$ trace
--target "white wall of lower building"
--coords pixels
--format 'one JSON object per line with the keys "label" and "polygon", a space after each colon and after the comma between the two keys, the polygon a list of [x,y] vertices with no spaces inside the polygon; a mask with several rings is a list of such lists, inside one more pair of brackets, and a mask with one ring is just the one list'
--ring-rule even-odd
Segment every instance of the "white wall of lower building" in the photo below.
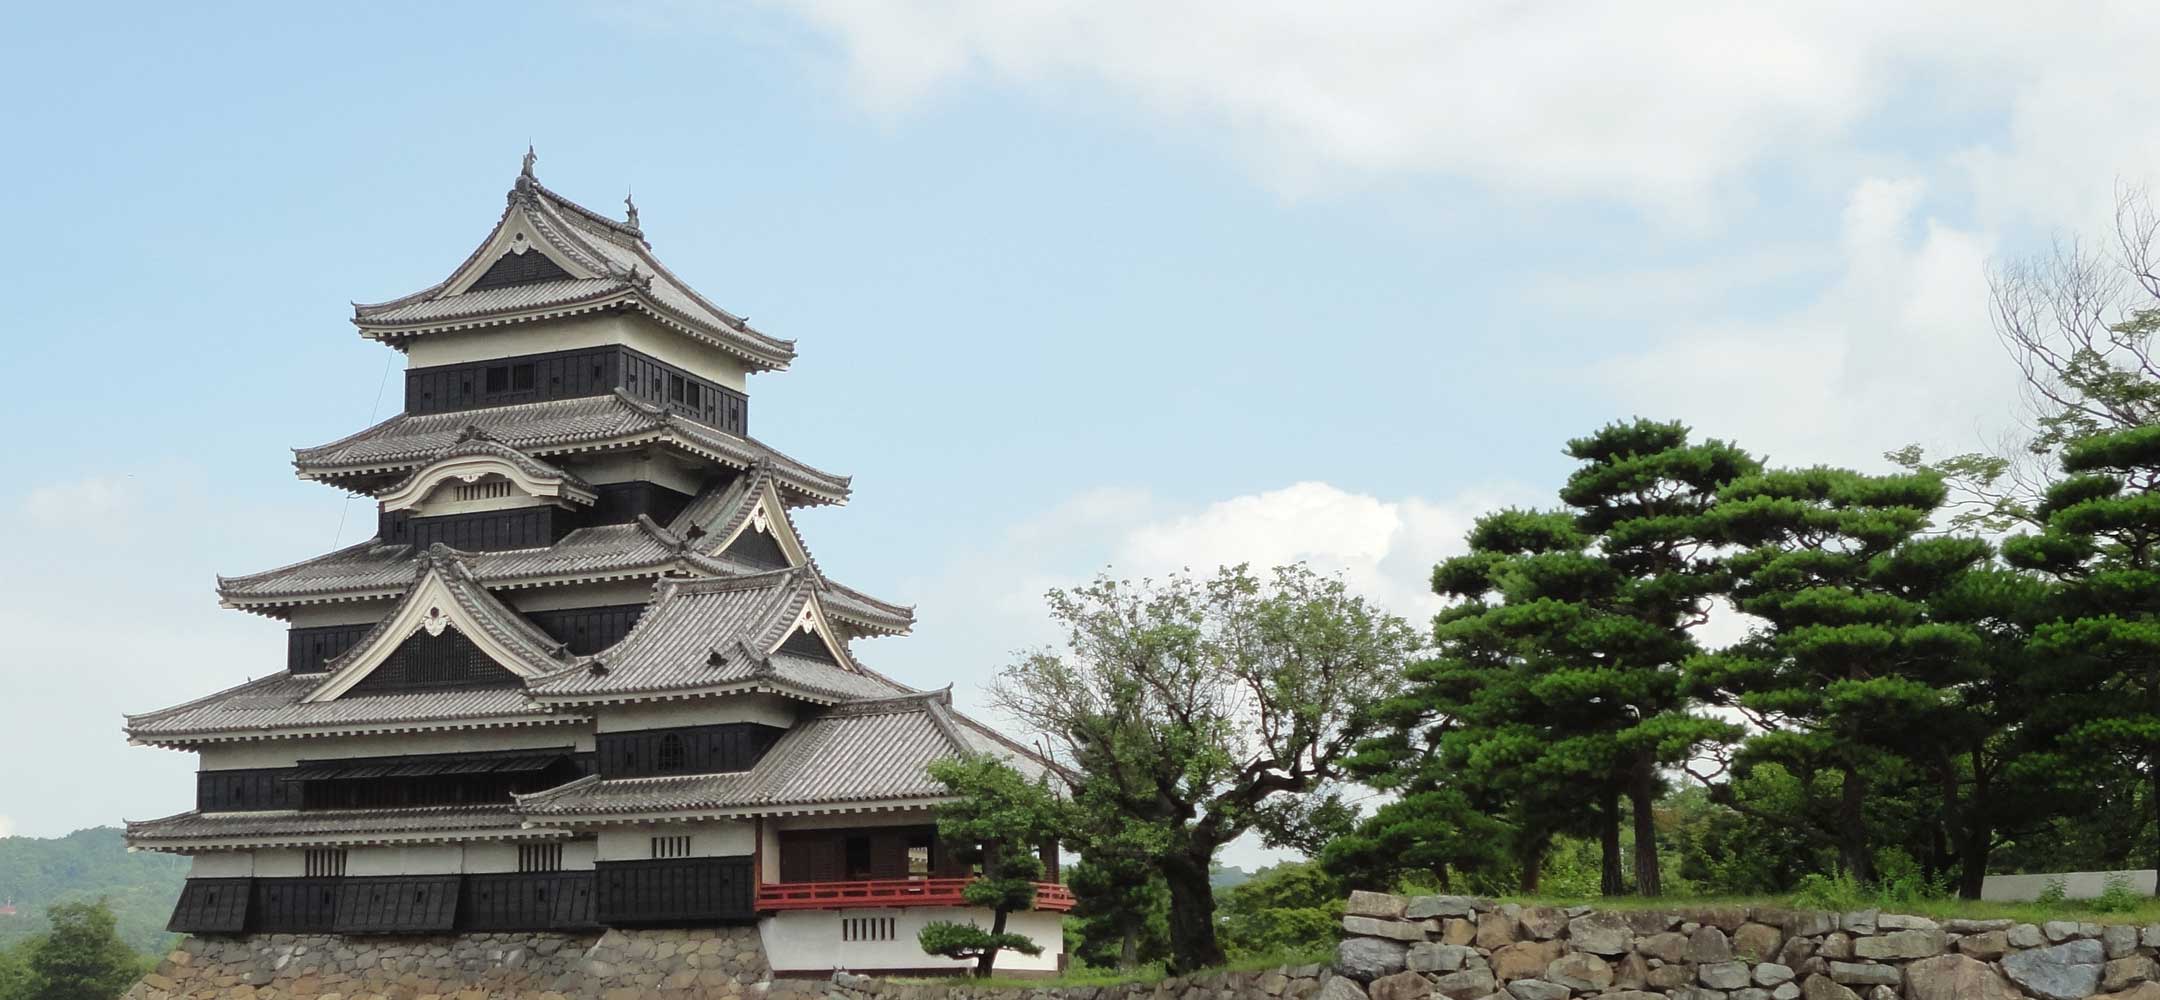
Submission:
{"label": "white wall of lower building", "polygon": [[2105,893],[2111,882],[2125,885],[2129,891],[2140,896],[2151,896],[2155,893],[2156,871],[2149,869],[2106,872],[2081,872],[2046,874],[1992,875],[1984,877],[1981,899],[1988,901],[2020,902],[2036,900],[2048,892],[2051,885],[2061,883],[2064,898],[2072,900],[2094,899]]}
{"label": "white wall of lower building", "polygon": [[391,599],[372,599],[361,601],[347,601],[294,607],[285,610],[291,627],[300,628],[348,624],[372,624],[387,616],[395,602]]}
{"label": "white wall of lower building", "polygon": [[[470,874],[506,873],[519,871],[519,845],[544,841],[484,841],[462,844],[434,844],[369,846],[346,848],[347,877],[399,875]],[[190,878],[257,877],[302,877],[305,873],[305,849],[262,849],[200,852],[191,856]],[[571,871],[593,870],[597,855],[597,841],[589,838],[562,842],[561,869]]]}
{"label": "white wall of lower building", "polygon": [[394,846],[352,848],[347,855],[346,875],[353,877],[398,875],[428,875],[461,874],[464,867],[464,849],[458,845],[402,845]]}
{"label": "white wall of lower building", "polygon": [[[836,969],[858,972],[912,969],[962,969],[972,964],[923,953],[916,937],[925,925],[934,921],[975,922],[987,929],[992,918],[989,910],[966,908],[919,907],[902,909],[787,910],[761,919],[759,923],[770,966],[780,972],[825,972]],[[1008,931],[1025,935],[1044,948],[1041,955],[1032,957],[1008,951],[999,955],[994,968],[1004,972],[1055,972],[1062,952],[1062,918],[1057,912],[1031,911],[1009,915]],[[844,922],[849,920],[892,921],[888,924],[857,924],[857,933],[891,930],[888,940],[850,940]]]}
{"label": "white wall of lower building", "polygon": [[245,851],[222,851],[192,855],[188,878],[232,878],[249,877],[255,874],[253,853]]}
{"label": "white wall of lower building", "polygon": [[745,821],[720,820],[694,823],[656,823],[632,824],[604,829],[598,835],[598,861],[648,860],[652,858],[652,838],[668,836],[687,836],[691,838],[690,857],[717,857],[750,855],[756,847],[753,823]]}

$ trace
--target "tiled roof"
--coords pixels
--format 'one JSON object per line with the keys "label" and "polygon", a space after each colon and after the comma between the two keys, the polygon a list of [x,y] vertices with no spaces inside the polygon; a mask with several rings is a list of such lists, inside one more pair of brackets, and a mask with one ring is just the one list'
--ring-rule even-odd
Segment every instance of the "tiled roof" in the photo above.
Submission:
{"label": "tiled roof", "polygon": [[618,390],[606,395],[429,414],[398,414],[374,426],[325,445],[295,450],[294,465],[303,477],[336,481],[412,471],[432,461],[445,449],[460,442],[474,428],[506,446],[536,457],[662,443],[742,470],[766,461],[793,503],[844,503],[849,493],[849,479],[819,470],[787,457],[752,438],[736,437],[645,403]]}
{"label": "tiled roof", "polygon": [[[478,582],[495,589],[512,588],[560,580],[657,578],[664,573],[716,576],[756,575],[770,571],[715,554],[735,521],[748,516],[755,493],[747,486],[751,473],[707,488],[666,529],[643,517],[632,523],[579,528],[546,548],[459,553],[460,562]],[[408,545],[383,545],[371,540],[298,563],[252,574],[218,579],[218,594],[229,605],[246,608],[273,608],[308,603],[398,596],[412,580],[418,551]],[[830,615],[864,633],[903,634],[914,624],[913,609],[882,601],[819,574],[815,578]],[[694,544],[684,536],[693,525],[708,525],[720,523]]]}
{"label": "tiled roof", "polygon": [[798,568],[738,576],[696,580],[666,579],[659,584],[653,602],[622,641],[590,658],[588,663],[533,682],[533,694],[543,699],[575,702],[621,696],[748,686],[765,687],[832,701],[890,696],[903,689],[881,678],[854,669],[798,656],[763,653],[784,638],[817,590],[807,569]]}
{"label": "tiled roof", "polygon": [[[728,539],[757,509],[764,484],[773,478],[770,467],[760,465],[735,478],[723,488],[706,490],[671,521],[670,530],[686,537],[693,529],[703,532],[699,544],[705,553],[723,561],[729,561],[722,552]],[[829,612],[864,631],[887,634],[905,634],[914,625],[914,609],[881,600],[826,578],[787,511],[779,512],[809,560]]]}
{"label": "tiled roof", "polygon": [[926,774],[929,763],[975,751],[946,704],[946,692],[927,692],[840,705],[791,729],[751,770],[736,773],[642,779],[584,779],[550,791],[518,797],[518,810],[531,818],[711,810],[756,812],[831,804],[943,798],[949,793]]}
{"label": "tiled roof", "polygon": [[555,712],[530,700],[521,686],[417,690],[370,694],[349,693],[330,701],[306,702],[302,700],[322,682],[322,676],[277,673],[174,707],[127,717],[124,729],[133,740],[151,744],[175,744],[215,739],[271,736],[288,731],[353,731],[416,728],[451,728],[519,722],[580,722],[586,718],[573,712]]}
{"label": "tiled roof", "polygon": [[[160,846],[216,840],[249,843],[276,843],[300,840],[363,843],[379,839],[409,839],[409,835],[439,833],[469,838],[476,831],[519,831],[523,819],[507,805],[495,806],[344,810],[324,810],[206,814],[192,811],[158,819],[126,822],[126,836],[132,846],[158,850]],[[522,831],[543,836],[543,831]]]}
{"label": "tiled roof", "polygon": [[587,276],[450,294],[451,279],[392,301],[355,306],[354,323],[370,336],[392,341],[446,329],[459,329],[622,303],[641,309],[667,325],[738,356],[761,370],[785,369],[795,356],[793,342],[769,336],[695,292],[654,257],[640,230],[575,204],[541,185],[528,174],[520,177],[494,230],[453,273],[453,278],[484,262],[478,259],[513,216],[520,216],[554,250],[591,274]]}

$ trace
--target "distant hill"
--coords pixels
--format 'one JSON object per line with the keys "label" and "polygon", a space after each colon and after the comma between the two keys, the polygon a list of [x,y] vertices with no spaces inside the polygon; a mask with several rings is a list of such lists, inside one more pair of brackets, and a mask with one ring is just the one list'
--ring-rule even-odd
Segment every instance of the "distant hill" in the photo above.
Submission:
{"label": "distant hill", "polygon": [[1211,887],[1218,892],[1232,888],[1251,880],[1256,873],[1246,871],[1239,867],[1217,864],[1211,869],[1210,880]]}
{"label": "distant hill", "polygon": [[18,914],[0,917],[0,949],[45,930],[44,909],[53,902],[105,898],[117,916],[119,933],[131,946],[146,953],[159,953],[174,936],[163,930],[183,884],[188,865],[186,858],[163,854],[127,852],[120,828],[103,827],[81,830],[60,838],[0,837],[0,902],[12,901]]}

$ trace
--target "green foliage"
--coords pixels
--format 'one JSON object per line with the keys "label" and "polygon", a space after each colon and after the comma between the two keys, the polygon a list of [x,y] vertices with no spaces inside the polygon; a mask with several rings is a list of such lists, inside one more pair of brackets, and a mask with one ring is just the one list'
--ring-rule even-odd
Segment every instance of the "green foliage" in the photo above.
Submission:
{"label": "green foliage", "polygon": [[32,987],[32,978],[28,962],[28,954],[42,939],[35,938],[19,942],[9,948],[0,948],[0,1000],[36,1000]]}
{"label": "green foliage", "polygon": [[2046,883],[2036,901],[2044,906],[2060,906],[2067,900],[2067,884],[2064,878],[2051,878]]}
{"label": "green foliage", "polygon": [[29,951],[27,962],[31,994],[38,1000],[112,1000],[126,990],[141,973],[138,957],[117,935],[114,916],[102,901],[89,903],[57,903],[46,910],[50,931]]}
{"label": "green foliage", "polygon": [[1216,936],[1211,871],[1218,850],[1249,831],[1276,845],[1315,845],[1346,825],[1348,811],[1325,797],[1355,736],[1368,728],[1377,705],[1399,691],[1401,666],[1419,641],[1410,626],[1349,592],[1343,581],[1297,566],[1279,568],[1263,580],[1239,565],[1202,580],[1185,574],[1137,584],[1102,578],[1085,587],[1049,593],[1051,613],[1066,633],[1065,649],[1038,651],[1002,673],[994,695],[998,706],[1043,736],[1075,775],[1074,801],[1082,818],[1073,845],[1082,855],[1098,854],[1101,840],[1115,838],[1111,851],[1149,857],[1170,895],[1171,965],[1182,972],[1218,964],[1225,958]]}
{"label": "green foliage", "polygon": [[2132,887],[2127,876],[2116,874],[2108,878],[2100,895],[2089,901],[2088,905],[2095,913],[2125,913],[2134,911],[2145,901]]}
{"label": "green foliage", "polygon": [[131,947],[143,953],[162,954],[174,936],[164,930],[188,870],[186,858],[150,852],[127,852],[120,829],[92,827],[58,838],[0,837],[0,899],[12,899],[23,912],[16,918],[0,920],[0,950],[46,932],[49,928],[42,911],[52,903],[105,900],[116,917],[119,934]]}
{"label": "green foliage", "polygon": [[975,975],[989,976],[999,949],[1009,949],[1032,955],[1040,953],[1040,946],[1021,935],[1005,932],[1009,913],[1033,909],[1037,883],[1044,877],[1044,866],[1036,850],[1059,841],[1070,823],[1066,810],[1046,778],[1031,781],[994,756],[982,755],[932,762],[929,776],[958,797],[937,810],[938,834],[957,861],[978,866],[980,873],[963,888],[963,897],[969,904],[993,910],[993,926],[986,931],[974,925],[944,922],[927,925],[918,936],[926,953],[977,961]]}
{"label": "green foliage", "polygon": [[1242,959],[1333,942],[1343,910],[1345,886],[1316,862],[1287,862],[1260,870],[1252,879],[1222,894],[1218,912],[1221,940],[1231,959]]}
{"label": "green foliage", "polygon": [[1086,966],[1129,969],[1162,961],[1168,955],[1168,892],[1161,879],[1144,858],[1096,856],[1068,865],[1064,874],[1076,904],[1066,923],[1078,936],[1070,951]]}

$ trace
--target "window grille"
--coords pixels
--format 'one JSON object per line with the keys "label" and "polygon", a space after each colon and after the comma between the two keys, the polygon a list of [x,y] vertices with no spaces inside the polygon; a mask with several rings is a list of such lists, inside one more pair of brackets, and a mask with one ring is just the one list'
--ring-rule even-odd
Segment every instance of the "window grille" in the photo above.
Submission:
{"label": "window grille", "polygon": [[562,870],[563,847],[560,843],[519,845],[519,872],[554,872]]}
{"label": "window grille", "polygon": [[889,917],[857,917],[843,918],[841,926],[842,936],[843,942],[890,941],[895,939],[895,918]]}
{"label": "window grille", "polygon": [[663,859],[686,858],[690,856],[691,838],[688,834],[687,835],[661,836],[651,838],[651,856],[655,859]]}
{"label": "window grille", "polygon": [[656,769],[663,772],[679,771],[685,768],[686,762],[685,744],[680,736],[672,733],[664,736],[659,742],[656,754]]}
{"label": "window grille", "polygon": [[504,498],[511,495],[511,484],[506,480],[495,478],[468,484],[456,485],[454,492],[454,498],[459,501],[465,501]]}
{"label": "window grille", "polygon": [[310,849],[305,852],[304,865],[305,876],[313,878],[342,877],[346,874],[348,853],[345,849]]}

